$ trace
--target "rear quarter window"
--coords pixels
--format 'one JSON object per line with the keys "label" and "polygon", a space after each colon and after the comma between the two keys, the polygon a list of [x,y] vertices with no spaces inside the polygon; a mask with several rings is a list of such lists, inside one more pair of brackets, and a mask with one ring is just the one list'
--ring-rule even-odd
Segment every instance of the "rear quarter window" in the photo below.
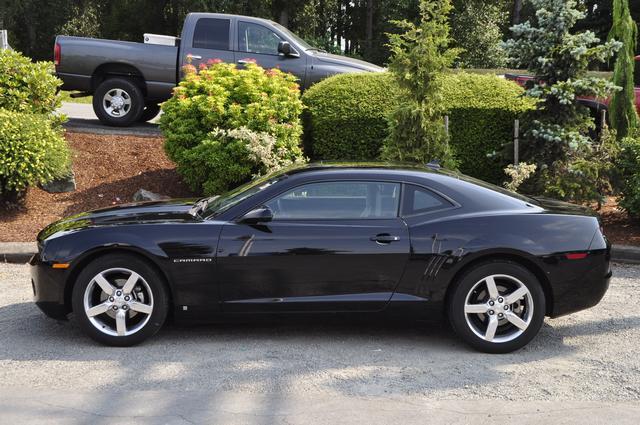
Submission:
{"label": "rear quarter window", "polygon": [[452,204],[441,196],[425,188],[409,184],[405,184],[405,191],[403,196],[402,211],[402,216],[409,216],[426,213],[451,207],[453,206]]}
{"label": "rear quarter window", "polygon": [[230,19],[206,18],[202,18],[197,21],[194,32],[193,42],[192,44],[193,48],[197,48],[217,50],[230,50],[229,36],[230,28]]}

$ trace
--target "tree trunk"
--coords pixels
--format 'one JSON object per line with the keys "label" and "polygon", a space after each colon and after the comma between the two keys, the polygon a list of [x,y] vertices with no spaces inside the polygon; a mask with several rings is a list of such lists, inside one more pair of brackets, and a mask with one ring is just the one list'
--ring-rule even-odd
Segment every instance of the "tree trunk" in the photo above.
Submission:
{"label": "tree trunk", "polygon": [[371,53],[373,42],[373,24],[374,4],[374,0],[367,0],[366,21],[366,27],[365,34],[366,46],[367,54]]}
{"label": "tree trunk", "polygon": [[512,17],[512,24],[515,25],[519,24],[520,22],[522,6],[523,6],[522,1],[523,0],[515,0],[514,3]]}
{"label": "tree trunk", "polygon": [[279,17],[279,21],[280,25],[285,26],[283,27],[288,27],[289,14],[287,9],[285,6],[280,12]]}

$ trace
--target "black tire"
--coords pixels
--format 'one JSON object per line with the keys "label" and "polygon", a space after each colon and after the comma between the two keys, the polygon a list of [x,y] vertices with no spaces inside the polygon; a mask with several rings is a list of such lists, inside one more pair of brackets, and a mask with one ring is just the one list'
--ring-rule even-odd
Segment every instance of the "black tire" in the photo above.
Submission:
{"label": "black tire", "polygon": [[[106,345],[122,347],[136,345],[157,333],[165,322],[169,309],[169,301],[167,288],[163,277],[146,261],[136,256],[123,254],[110,254],[98,258],[87,265],[80,273],[75,283],[72,294],[72,304],[74,315],[82,330],[94,340]],[[123,284],[127,276],[123,269],[135,272],[141,277],[135,286],[136,290],[129,293],[133,294],[130,301],[151,304],[152,310],[150,314],[139,313],[134,310],[134,306],[121,307],[118,311],[126,316],[127,326],[132,325],[128,330],[133,332],[129,335],[120,335],[108,334],[116,329],[117,333],[115,314],[111,300],[94,279],[100,273],[110,271],[103,275],[115,289],[123,289]],[[96,300],[95,305],[104,303],[109,305],[107,310],[94,316],[92,321],[87,313],[87,309],[85,305],[85,292],[91,294],[86,298]],[[124,301],[124,294],[120,294],[120,301]],[[150,292],[150,296],[143,297],[145,292]],[[120,302],[116,298],[114,303]],[[90,291],[86,289],[91,285]]]}
{"label": "black tire", "polygon": [[[546,309],[544,292],[536,276],[527,269],[515,263],[507,261],[494,261],[480,264],[467,271],[456,283],[448,300],[448,317],[453,330],[470,346],[480,351],[488,353],[508,353],[521,348],[530,342],[538,333],[544,320]],[[507,295],[523,285],[529,292],[515,303],[508,306]],[[471,304],[477,304],[488,309],[486,313],[464,313],[468,297]],[[528,326],[523,330],[506,317],[507,313],[512,313],[528,322]],[[489,287],[486,279],[492,276],[498,291],[498,297],[491,298],[488,293]],[[488,337],[490,319],[498,322],[494,337]],[[483,335],[483,326],[487,328]],[[533,310],[528,310],[530,303]]]}
{"label": "black tire", "polygon": [[[97,88],[93,95],[93,108],[96,115],[103,124],[111,126],[124,127],[129,126],[139,120],[143,112],[145,106],[143,94],[141,90],[133,81],[123,78],[110,78],[101,83]],[[111,94],[120,89],[125,94],[118,96],[126,101],[130,102],[128,106],[126,104],[119,112],[115,111],[109,112],[105,107],[105,96],[109,93]],[[108,103],[109,107],[112,104]]]}
{"label": "black tire", "polygon": [[160,110],[161,109],[159,104],[147,104],[145,107],[143,112],[140,117],[139,122],[145,122],[149,121],[153,119],[159,114]]}

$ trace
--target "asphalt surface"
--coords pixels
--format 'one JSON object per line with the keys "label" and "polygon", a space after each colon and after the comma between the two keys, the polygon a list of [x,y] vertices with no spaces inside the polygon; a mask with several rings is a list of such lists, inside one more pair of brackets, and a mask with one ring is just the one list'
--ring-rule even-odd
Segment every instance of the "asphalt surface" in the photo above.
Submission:
{"label": "asphalt surface", "polygon": [[170,325],[145,344],[131,348],[103,348],[82,335],[74,321],[59,323],[44,317],[32,302],[27,265],[0,264],[0,423],[259,423],[410,423],[441,422],[596,423],[637,423],[640,416],[640,295],[640,266],[615,265],[611,288],[601,303],[592,309],[557,319],[547,319],[538,337],[524,349],[508,355],[485,355],[468,349],[442,324],[360,322],[328,320],[212,325],[187,328]]}
{"label": "asphalt surface", "polygon": [[160,115],[149,122],[141,123],[127,127],[112,127],[103,125],[97,118],[94,112],[91,104],[86,104],[63,102],[61,108],[57,111],[67,116],[68,120],[64,125],[68,130],[96,134],[123,135],[129,135],[147,137],[155,137],[160,135],[161,133],[157,124]]}

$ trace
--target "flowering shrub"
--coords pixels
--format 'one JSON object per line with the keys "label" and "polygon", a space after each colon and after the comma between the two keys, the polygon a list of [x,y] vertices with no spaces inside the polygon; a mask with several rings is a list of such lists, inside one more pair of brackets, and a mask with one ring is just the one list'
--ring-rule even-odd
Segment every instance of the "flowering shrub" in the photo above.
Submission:
{"label": "flowering shrub", "polygon": [[163,104],[163,114],[160,120],[160,126],[166,138],[165,149],[170,158],[178,165],[178,169],[185,180],[194,190],[215,194],[247,181],[254,175],[263,173],[285,164],[301,161],[303,157],[300,142],[302,127],[300,120],[302,108],[298,86],[293,76],[276,69],[266,70],[253,63],[248,63],[245,68],[239,69],[233,64],[222,63],[214,60],[200,65],[199,70],[190,64],[183,68],[185,76],[182,82],[175,88],[173,97]]}
{"label": "flowering shrub", "polygon": [[264,132],[254,132],[245,127],[232,130],[217,129],[211,132],[199,143],[191,149],[185,150],[178,163],[178,170],[190,187],[207,195],[222,193],[245,182],[252,177],[263,175],[292,164],[292,160],[287,158],[288,156],[283,147],[276,147],[277,142],[274,136]]}
{"label": "flowering shrub", "polygon": [[532,176],[536,169],[537,168],[535,164],[520,163],[519,165],[509,164],[504,170],[505,174],[512,180],[505,182],[504,187],[510,190],[515,192],[522,183],[527,179]]}

